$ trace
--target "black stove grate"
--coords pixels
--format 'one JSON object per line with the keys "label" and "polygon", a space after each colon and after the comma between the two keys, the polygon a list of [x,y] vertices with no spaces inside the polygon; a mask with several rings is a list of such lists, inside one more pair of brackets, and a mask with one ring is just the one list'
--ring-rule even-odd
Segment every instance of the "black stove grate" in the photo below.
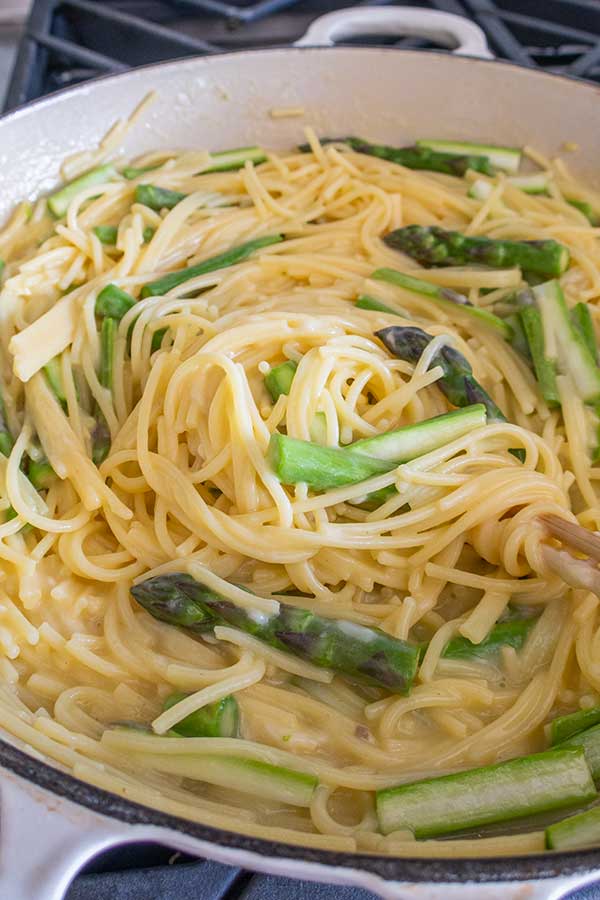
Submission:
{"label": "black stove grate", "polygon": [[[204,0],[36,0],[22,41],[6,101],[8,109],[60,88],[149,62],[247,48],[288,44],[298,39],[318,14],[350,5],[351,0]],[[358,5],[417,5],[471,17],[486,31],[491,48],[497,56],[523,64],[600,81],[600,2],[596,0],[429,0],[405,3],[364,0]],[[399,48],[433,46],[426,41],[413,38],[392,39],[371,38],[367,35],[352,43],[385,43]]]}
{"label": "black stove grate", "polygon": [[[323,13],[353,5],[350,0],[132,0],[33,0],[32,11],[23,35],[6,100],[7,110],[61,88],[142,64],[225,51],[290,44],[302,36],[313,19]],[[75,879],[65,900],[284,900],[375,900],[369,892],[258,875],[207,861],[196,861],[156,845],[138,844],[101,854]],[[600,0],[390,0],[361,0],[354,5],[401,5],[420,6],[466,16],[482,26],[494,55],[524,65],[586,78],[600,83]],[[393,45],[400,48],[431,47],[436,45],[418,38],[372,38],[367,35],[350,43]],[[591,888],[577,893],[577,900],[600,900],[600,888]]]}

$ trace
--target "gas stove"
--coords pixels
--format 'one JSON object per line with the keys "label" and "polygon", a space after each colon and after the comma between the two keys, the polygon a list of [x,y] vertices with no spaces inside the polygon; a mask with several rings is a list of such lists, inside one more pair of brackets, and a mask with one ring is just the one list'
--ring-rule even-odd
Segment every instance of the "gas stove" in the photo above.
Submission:
{"label": "gas stove", "polygon": [[[205,55],[234,50],[291,44],[302,36],[316,16],[352,5],[349,0],[140,0],[33,0],[31,12],[24,30],[5,101],[6,109],[14,108],[32,99],[104,74],[119,72],[139,65],[188,56]],[[207,861],[198,861],[154,844],[140,844],[112,850],[96,858],[72,883],[66,900],[283,900],[373,900],[374,896],[365,890],[323,885],[259,875]],[[475,21],[485,32],[494,55],[528,66],[577,76],[600,83],[600,0],[410,0],[406,3],[374,3],[364,0],[356,5],[401,5],[419,6],[462,15]],[[412,37],[396,39],[366,34],[343,43],[378,44],[412,49],[436,47],[428,40]],[[567,900],[600,900],[600,887],[591,887],[571,895]],[[0,14],[5,6],[17,9],[22,0],[0,0]]]}

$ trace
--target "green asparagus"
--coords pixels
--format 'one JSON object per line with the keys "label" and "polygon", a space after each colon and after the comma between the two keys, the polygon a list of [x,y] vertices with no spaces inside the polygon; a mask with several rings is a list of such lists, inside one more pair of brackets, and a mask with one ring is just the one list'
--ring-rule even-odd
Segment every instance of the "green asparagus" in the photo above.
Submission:
{"label": "green asparagus", "polygon": [[437,152],[453,154],[458,156],[471,155],[482,156],[487,159],[492,167],[506,172],[515,173],[519,169],[522,153],[519,148],[467,142],[458,142],[450,140],[430,139],[421,139],[416,142],[418,147],[432,150]]}
{"label": "green asparagus", "polygon": [[142,298],[150,296],[160,296],[185,282],[201,275],[245,261],[256,251],[282,241],[283,235],[273,235],[259,238],[246,242],[223,253],[205,260],[197,265],[181,270],[169,273],[161,278],[144,286],[141,293]]}
{"label": "green asparagus", "polygon": [[291,359],[271,369],[264,378],[265,386],[269,392],[274,403],[277,401],[280,396],[289,394],[291,386],[297,367],[297,363]]}
{"label": "green asparagus", "polygon": [[[485,390],[474,378],[470,364],[462,354],[449,345],[444,345],[431,360],[430,367],[441,366],[444,375],[436,383],[453,406],[462,407],[480,403],[485,406],[488,422],[506,422],[506,418]],[[411,326],[391,326],[375,333],[392,355],[416,365],[432,338],[429,334],[419,328]]]}
{"label": "green asparagus", "polygon": [[[100,345],[101,349],[100,356],[99,381],[103,387],[112,390],[114,354],[117,325],[115,318],[107,316],[103,319],[100,334]],[[109,454],[111,440],[110,429],[100,408],[96,405],[96,423],[91,435],[92,443],[92,457],[95,464],[99,466]]]}
{"label": "green asparagus", "polygon": [[143,230],[143,235],[142,233],[144,243],[149,243],[152,239],[155,233],[156,229],[151,226],[146,226]]}
{"label": "green asparagus", "polygon": [[[237,701],[233,695],[229,695],[214,703],[200,709],[190,714],[173,726],[171,730],[179,736],[188,737],[213,737],[234,738],[238,736],[239,726],[239,713]],[[189,695],[179,692],[170,695],[166,700],[163,707],[164,711],[169,709]]]}
{"label": "green asparagus", "polygon": [[118,227],[109,225],[101,225],[93,228],[93,232],[104,245],[115,245],[116,243],[118,232]]}
{"label": "green asparagus", "polygon": [[441,287],[390,268],[381,268],[372,273],[371,278],[389,283],[408,291],[423,295],[435,301],[450,311],[455,312],[457,307],[464,313],[499,332],[504,339],[511,340],[512,332],[506,322],[486,309],[476,307],[464,296],[450,289]]}
{"label": "green asparagus", "polygon": [[511,647],[516,650],[520,650],[535,623],[535,619],[514,619],[499,623],[492,627],[488,635],[480,643],[475,644],[465,637],[459,636],[451,639],[446,646],[442,655],[449,659],[471,659],[481,657],[485,658],[496,655],[504,647]]}
{"label": "green asparagus", "polygon": [[568,715],[555,718],[551,723],[550,728],[550,741],[551,745],[556,745],[576,734],[600,723],[600,707],[594,707],[587,709],[582,709]]}
{"label": "green asparagus", "polygon": [[271,437],[268,454],[270,463],[280,481],[287,484],[303,482],[315,490],[323,490],[347,484],[357,483],[375,475],[387,472],[401,464],[438,448],[486,423],[486,413],[482,404],[461,409],[369,438],[357,441],[343,448],[327,447],[289,437],[276,432]]}
{"label": "green asparagus", "polygon": [[121,173],[126,179],[133,180],[150,171],[154,171],[160,167],[160,163],[159,164],[141,167],[128,166],[123,169]]}
{"label": "green asparagus", "polygon": [[567,203],[580,211],[588,220],[592,226],[597,227],[600,223],[600,217],[589,202],[584,201],[572,198],[573,199],[567,199]]}
{"label": "green asparagus", "polygon": [[65,215],[69,205],[76,195],[81,191],[95,185],[104,183],[114,178],[117,174],[113,166],[109,164],[91,170],[67,184],[50,196],[47,200],[47,205],[50,211],[55,218],[60,218]]}
{"label": "green asparagus", "polygon": [[600,402],[600,369],[597,364],[596,354],[591,352],[586,339],[574,325],[571,319],[559,281],[549,281],[532,289],[541,314],[544,335],[552,335],[554,347],[545,346],[544,351],[546,357],[556,364],[558,371],[570,376],[577,392],[584,402],[594,404]]}
{"label": "green asparagus", "polygon": [[169,209],[173,208],[187,196],[187,194],[159,187],[149,184],[138,184],[135,190],[135,198],[136,202],[147,206],[155,211],[159,211],[164,208]]}
{"label": "green asparagus", "polygon": [[393,249],[403,252],[426,267],[457,266],[476,264],[499,268],[518,266],[524,270],[548,278],[562,275],[569,263],[569,252],[567,247],[551,239],[532,241],[495,240],[484,237],[465,236],[459,232],[445,230],[437,226],[410,225],[391,232],[384,237],[384,242]]}
{"label": "green asparagus", "polygon": [[206,168],[202,169],[202,174],[235,170],[243,167],[248,160],[256,165],[267,160],[267,155],[263,149],[257,146],[248,146],[210,154],[210,165]]}
{"label": "green asparagus", "polygon": [[[386,160],[403,166],[410,169],[434,171],[461,177],[470,169],[489,175],[494,175],[494,169],[487,157],[476,153],[457,154],[448,152],[439,152],[426,147],[416,146],[397,148],[386,145],[379,145],[370,143],[358,137],[346,137],[342,138],[321,138],[321,144],[334,143],[344,143],[356,152]],[[311,148],[307,143],[298,148],[303,152],[309,152]]]}
{"label": "green asparagus", "polygon": [[582,337],[591,356],[597,361],[598,351],[594,326],[589,305],[584,302],[578,302],[570,311],[570,316],[572,324]]}
{"label": "green asparagus", "polygon": [[417,838],[436,837],[457,831],[510,820],[585,803],[597,797],[596,790],[582,751],[576,749],[554,750],[462,772],[377,791],[377,810],[380,827],[384,834],[401,829],[410,829]]}
{"label": "green asparagus", "polygon": [[560,851],[580,849],[594,846],[600,844],[600,807],[596,806],[588,810],[555,823],[546,828],[545,835],[546,849]]}
{"label": "green asparagus", "polygon": [[43,457],[37,460],[30,459],[28,465],[28,476],[30,481],[37,490],[44,490],[50,487],[56,476],[52,467],[46,458]]}
{"label": "green asparagus", "polygon": [[0,451],[5,457],[9,456],[14,445],[14,441],[7,422],[6,411],[3,395],[0,392]]}
{"label": "green asparagus", "polygon": [[1,283],[6,265],[4,260],[0,258],[0,283]]}
{"label": "green asparagus", "polygon": [[404,314],[379,300],[368,295],[361,295],[356,302],[356,307],[360,309],[382,312],[390,314],[402,316]]}
{"label": "green asparagus", "polygon": [[66,411],[67,407],[67,400],[64,389],[62,374],[61,355],[53,357],[43,368],[46,378],[51,388],[62,408]]}
{"label": "green asparagus", "polygon": [[124,291],[115,284],[110,283],[103,288],[96,297],[95,310],[96,315],[103,317],[108,317],[119,320],[135,305],[136,301],[130,294]]}
{"label": "green asparagus", "polygon": [[280,603],[278,612],[270,615],[242,609],[184,573],[171,573],[142,581],[130,589],[134,599],[155,618],[194,633],[202,633],[224,623],[248,633],[268,645],[302,658],[315,665],[331,669],[351,679],[383,688],[396,693],[407,693],[414,679],[419,657],[419,648],[404,641],[394,638],[375,628],[369,628],[350,622],[324,618],[310,611]]}
{"label": "green asparagus", "polygon": [[537,380],[543,397],[550,408],[561,406],[556,381],[556,368],[554,362],[548,359],[545,354],[544,337],[541,315],[537,307],[524,307],[519,314],[526,336]]}
{"label": "green asparagus", "polygon": [[600,781],[600,725],[595,725],[585,730],[573,734],[565,740],[553,746],[557,749],[578,748],[583,749],[587,763],[595,781]]}

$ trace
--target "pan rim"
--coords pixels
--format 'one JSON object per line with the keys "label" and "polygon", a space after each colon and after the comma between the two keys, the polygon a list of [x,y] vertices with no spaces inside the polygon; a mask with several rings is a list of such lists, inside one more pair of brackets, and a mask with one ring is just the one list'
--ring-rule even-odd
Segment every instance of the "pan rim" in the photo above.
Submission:
{"label": "pan rim", "polygon": [[[526,881],[578,875],[600,868],[600,848],[521,856],[466,858],[397,857],[327,850],[265,839],[194,822],[122,797],[83,781],[15,746],[0,736],[0,766],[40,788],[99,814],[132,825],[153,825],[232,850],[246,851],[256,855],[281,858],[281,848],[285,848],[285,859],[374,874],[385,881],[448,884]],[[458,64],[468,62],[526,72],[533,78],[564,81],[580,89],[587,89],[600,97],[600,85],[577,76],[539,71],[533,67],[503,59],[471,57],[439,50],[400,50],[390,47],[339,46],[295,46],[284,45],[260,49],[243,49],[199,56],[185,56],[163,62],[146,64],[118,73],[106,74],[74,86],[65,87],[0,114],[0,129],[38,109],[87,91],[92,86],[112,80],[124,80],[137,74],[179,67],[183,64],[207,64],[216,59],[312,52],[327,52],[348,55],[401,53],[410,57],[437,56],[456,60]]]}

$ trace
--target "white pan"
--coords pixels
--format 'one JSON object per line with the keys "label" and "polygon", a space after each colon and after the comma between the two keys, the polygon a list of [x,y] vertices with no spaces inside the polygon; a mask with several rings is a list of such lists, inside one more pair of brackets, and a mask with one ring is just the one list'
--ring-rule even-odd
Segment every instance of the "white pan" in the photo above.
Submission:
{"label": "white pan", "polygon": [[[146,67],[64,91],[13,112],[0,121],[0,222],[18,200],[45,192],[58,182],[61,159],[95,145],[117,118],[128,116],[151,88],[159,95],[143,122],[127,136],[123,152],[130,156],[161,147],[204,147],[220,149],[257,143],[276,148],[292,147],[302,139],[302,124],[312,124],[321,135],[355,134],[403,146],[421,135],[522,146],[528,142],[553,155],[567,140],[582,147],[569,161],[581,176],[597,181],[600,125],[600,89],[594,85],[491,60],[482,31],[461,17],[418,9],[365,7],[337,12],[317,20],[296,47],[213,56]],[[361,886],[385,898],[428,900],[555,900],[600,876],[600,850],[509,859],[445,860],[396,859],[307,849],[255,839],[177,819],[84,784],[8,738],[0,741],[0,897],[9,900],[60,900],[74,874],[96,851],[132,841],[151,840],[200,856],[269,873]],[[330,47],[334,40],[360,33],[413,34],[435,38],[461,55],[352,47]],[[301,106],[306,110],[303,119],[272,119],[271,108]]]}

